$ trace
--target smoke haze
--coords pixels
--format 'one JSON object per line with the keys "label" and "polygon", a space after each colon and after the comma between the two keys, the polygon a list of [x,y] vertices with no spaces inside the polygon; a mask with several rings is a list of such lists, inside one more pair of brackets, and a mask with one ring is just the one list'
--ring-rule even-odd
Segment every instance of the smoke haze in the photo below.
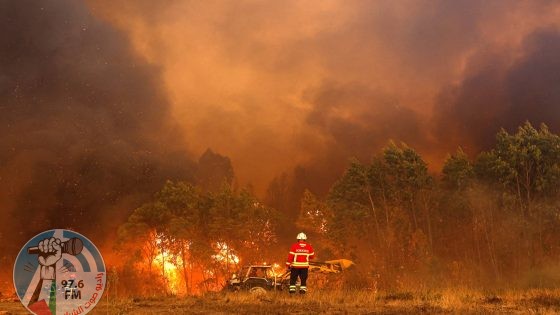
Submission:
{"label": "smoke haze", "polygon": [[253,183],[261,192],[274,176],[297,165],[314,168],[316,164],[326,164],[333,173],[340,172],[350,156],[367,157],[385,145],[389,139],[406,142],[425,156],[432,165],[439,165],[448,153],[461,146],[473,154],[491,143],[500,127],[513,128],[528,118],[536,125],[544,122],[554,129],[557,122],[550,112],[555,96],[558,81],[552,76],[555,71],[560,6],[552,1],[355,1],[348,2],[332,1],[204,1],[168,1],[160,2],[142,1],[126,5],[104,0],[88,1],[96,14],[127,33],[139,53],[163,68],[166,91],[172,101],[174,115],[183,127],[190,148],[199,154],[209,146],[230,157],[241,183]]}
{"label": "smoke haze", "polygon": [[324,1],[107,1],[0,1],[0,25],[5,33],[0,39],[0,199],[2,216],[14,218],[1,234],[20,236],[15,248],[32,233],[53,227],[79,227],[84,234],[95,233],[101,224],[114,221],[159,188],[165,179],[193,179],[196,158],[209,148],[230,158],[240,184],[252,184],[261,195],[275,176],[294,169],[307,177],[305,182],[324,191],[343,169],[350,157],[369,158],[392,139],[405,142],[420,152],[434,167],[460,145],[472,154],[491,145],[499,127],[511,129],[528,119],[535,125],[544,122],[554,131],[559,131],[560,71],[560,4],[554,1]]}
{"label": "smoke haze", "polygon": [[166,178],[188,178],[192,165],[185,149],[185,143],[175,128],[169,113],[169,103],[161,87],[160,68],[148,63],[134,52],[125,35],[91,15],[85,4],[77,1],[1,1],[0,6],[0,26],[5,33],[0,39],[0,147],[0,201],[2,218],[9,218],[9,224],[3,224],[1,237],[3,250],[7,246],[11,253],[32,236],[44,230],[55,228],[78,228],[95,240],[104,239],[130,209],[159,189]]}

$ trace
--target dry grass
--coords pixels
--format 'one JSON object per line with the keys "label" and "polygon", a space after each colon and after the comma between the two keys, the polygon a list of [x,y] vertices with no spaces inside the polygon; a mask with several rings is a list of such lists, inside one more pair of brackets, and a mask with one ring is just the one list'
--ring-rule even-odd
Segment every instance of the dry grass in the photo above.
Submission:
{"label": "dry grass", "polygon": [[[148,297],[123,299],[112,301],[104,298],[90,314],[285,314],[289,313],[298,314],[414,314],[420,313],[431,314],[457,313],[466,314],[556,314],[560,313],[560,289],[492,292],[485,292],[466,289],[450,289],[448,290],[413,292],[380,292],[348,290],[344,291],[312,291],[304,296],[290,296],[285,292],[269,292],[264,295],[254,295],[244,292],[207,294],[200,297]],[[12,301],[0,301],[0,314],[27,314],[19,302]]]}

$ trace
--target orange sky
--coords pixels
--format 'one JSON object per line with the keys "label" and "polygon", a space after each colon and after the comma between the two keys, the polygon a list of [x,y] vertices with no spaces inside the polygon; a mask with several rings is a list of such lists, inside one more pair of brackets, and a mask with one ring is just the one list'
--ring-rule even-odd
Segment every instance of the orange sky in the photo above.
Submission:
{"label": "orange sky", "polygon": [[[375,120],[379,111],[386,107],[407,108],[417,114],[418,128],[400,133],[378,128],[370,132],[372,150],[377,150],[390,138],[407,142],[432,160],[440,162],[446,152],[433,152],[433,143],[438,141],[438,135],[428,128],[435,102],[443,89],[460,83],[476,63],[495,53],[511,63],[522,51],[520,45],[527,35],[542,27],[558,27],[560,6],[546,1],[379,1],[160,1],[117,2],[104,0],[93,0],[88,2],[96,16],[103,18],[129,35],[137,51],[151,63],[161,67],[167,96],[173,105],[174,117],[184,130],[188,147],[196,153],[202,152],[208,147],[232,158],[237,177],[244,183],[251,182],[262,189],[272,177],[300,163],[305,163],[329,151],[325,147],[332,141],[341,141],[308,122],[309,116],[317,107],[317,94],[326,89],[354,90],[360,100],[344,99],[341,103],[357,101],[358,105],[341,104],[331,113],[351,124],[370,123],[391,128],[392,122]],[[373,112],[373,121],[360,122],[360,111]],[[462,143],[451,143],[448,148],[455,148]],[[422,135],[406,136],[411,131]]]}

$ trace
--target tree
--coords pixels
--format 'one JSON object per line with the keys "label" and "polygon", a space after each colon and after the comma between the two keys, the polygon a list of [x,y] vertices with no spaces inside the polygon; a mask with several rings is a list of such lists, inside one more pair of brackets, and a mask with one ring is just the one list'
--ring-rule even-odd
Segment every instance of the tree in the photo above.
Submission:
{"label": "tree", "polygon": [[501,184],[505,188],[516,196],[526,216],[534,215],[532,203],[535,199],[547,196],[557,196],[560,188],[560,137],[549,132],[548,127],[543,123],[538,131],[527,121],[523,126],[519,127],[516,135],[511,135],[503,129],[496,135],[497,142],[495,148],[489,152],[481,154],[475,167],[479,176],[487,181]]}
{"label": "tree", "polygon": [[244,189],[238,192],[234,191],[230,186],[224,185],[220,192],[210,194],[211,201],[209,215],[208,233],[213,244],[219,247],[225,260],[224,268],[222,272],[229,273],[231,265],[235,265],[234,257],[244,257],[251,262],[262,262],[267,259],[265,254],[276,241],[276,229],[278,218],[276,211],[263,205],[249,191]]}
{"label": "tree", "polygon": [[[147,203],[136,209],[133,212],[126,222],[119,228],[118,235],[118,243],[121,251],[134,259],[139,255],[133,255],[135,247],[141,249],[140,255],[145,259],[148,265],[148,273],[151,274],[153,263],[160,253],[164,252],[169,241],[165,238],[167,225],[170,217],[163,203],[156,201]],[[162,267],[162,279],[165,283],[166,279],[165,274],[165,269]]]}
{"label": "tree", "polygon": [[529,259],[529,263],[533,268],[537,265],[547,247],[546,240],[554,234],[555,219],[552,214],[557,206],[557,200],[560,187],[560,137],[551,133],[543,123],[538,131],[527,121],[525,125],[520,126],[515,134],[510,134],[503,129],[497,134],[495,148],[488,152],[481,152],[475,164],[475,172],[480,180],[494,187],[502,195],[499,201],[505,219],[518,222],[522,228],[519,232],[516,249],[520,252],[529,252],[530,255],[515,255],[516,266],[521,266],[521,261]]}
{"label": "tree", "polygon": [[[356,160],[352,160],[348,168],[340,179],[334,184],[329,193],[327,201],[327,205],[332,213],[332,221],[328,224],[329,234],[331,238],[337,240],[337,242],[349,244],[361,244],[360,248],[369,248],[369,251],[373,251],[375,245],[379,243],[379,234],[375,208],[372,210],[368,196],[369,187],[367,181],[367,167]],[[377,233],[372,230],[372,221],[374,226],[377,227]],[[355,252],[341,253],[355,255]]]}
{"label": "tree", "polygon": [[[428,174],[427,165],[415,151],[404,144],[398,146],[391,142],[383,151],[383,155],[373,158],[371,164],[365,165],[356,160],[351,161],[343,176],[332,186],[327,199],[327,211],[330,215],[327,226],[331,239],[345,249],[347,254],[360,260],[363,265],[370,264],[365,270],[369,273],[382,269],[386,270],[385,275],[393,272],[398,273],[403,265],[426,264],[432,254],[433,235],[432,220],[432,208],[436,203],[433,178]],[[302,203],[302,210],[313,205],[313,201],[308,195],[307,203]],[[310,211],[303,213],[309,215]]]}
{"label": "tree", "polygon": [[425,226],[430,246],[433,244],[431,209],[429,203],[430,193],[433,183],[433,179],[428,173],[427,165],[416,151],[404,144],[399,147],[392,142],[383,151],[384,159],[391,184],[394,188],[395,200],[401,202],[403,208],[410,211],[415,230],[420,228],[420,218],[418,212],[419,208],[423,211]]}
{"label": "tree", "polygon": [[475,222],[479,222],[473,210],[471,189],[475,187],[475,176],[473,166],[469,159],[462,149],[458,148],[455,154],[448,156],[444,163],[442,170],[442,189],[439,198],[440,217],[443,222],[439,242],[446,245],[441,247],[440,253],[456,261],[463,260],[463,265],[467,260],[472,263],[476,259],[481,255],[476,255],[472,245],[474,243],[474,248],[480,248],[479,242],[480,238],[475,227]]}
{"label": "tree", "polygon": [[444,184],[448,187],[455,190],[463,190],[467,188],[474,178],[474,169],[472,164],[469,160],[467,156],[460,147],[455,154],[448,157],[444,163],[442,170],[443,177],[442,179]]}
{"label": "tree", "polygon": [[188,274],[192,272],[192,264],[189,263],[192,256],[191,249],[195,243],[202,242],[201,237],[201,227],[203,227],[201,220],[201,210],[203,203],[203,197],[198,189],[191,184],[182,182],[174,183],[168,180],[161,191],[156,194],[157,200],[164,204],[166,208],[164,211],[168,212],[170,216],[168,220],[165,224],[167,225],[165,238],[170,240],[168,248],[173,257],[178,257],[181,259],[174,259],[174,264],[182,270],[186,294],[190,293],[189,279]]}
{"label": "tree", "polygon": [[332,221],[332,214],[326,204],[322,202],[312,193],[308,190],[305,190],[302,198],[299,217],[295,225],[300,229],[311,232],[316,235],[326,237],[328,230],[328,222]]}

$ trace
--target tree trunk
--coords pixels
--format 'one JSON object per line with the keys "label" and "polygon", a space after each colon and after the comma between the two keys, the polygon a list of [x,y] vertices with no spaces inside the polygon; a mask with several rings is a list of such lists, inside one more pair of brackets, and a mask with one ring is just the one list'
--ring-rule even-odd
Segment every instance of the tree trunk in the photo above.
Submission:
{"label": "tree trunk", "polygon": [[168,283],[167,279],[165,275],[165,254],[164,256],[165,250],[165,246],[163,238],[163,236],[160,236],[160,252],[162,259],[162,265],[161,265],[163,281],[164,281],[165,293],[166,295],[169,291],[168,290]]}
{"label": "tree trunk", "polygon": [[379,246],[382,240],[382,236],[380,230],[375,207],[374,202],[372,198],[370,191],[368,187],[367,192],[368,196],[373,214],[376,230],[377,235],[378,247],[378,248],[381,246]]}
{"label": "tree trunk", "polygon": [[515,178],[516,180],[516,184],[518,201],[523,215],[526,217],[527,217],[527,213],[522,199],[521,189],[521,185],[519,181],[519,177],[517,174]]}
{"label": "tree trunk", "polygon": [[428,233],[428,237],[430,248],[430,252],[434,253],[433,252],[433,239],[431,221],[431,213],[426,196],[424,193],[422,197],[423,201],[423,205],[425,210],[426,216]]}
{"label": "tree trunk", "polygon": [[187,267],[186,263],[187,261],[185,243],[184,245],[184,241],[180,241],[181,255],[182,262],[183,276],[184,277],[186,294],[188,295],[190,294],[189,290],[188,279]]}
{"label": "tree trunk", "polygon": [[414,204],[414,202],[412,198],[410,199],[410,203],[411,211],[413,216],[414,228],[415,231],[418,230],[418,225],[416,211]]}
{"label": "tree trunk", "polygon": [[492,213],[490,209],[490,219],[485,221],[487,221],[484,226],[484,234],[486,242],[490,260],[497,280],[500,280],[501,278],[499,267],[496,255],[495,253],[494,244],[492,237],[490,236],[488,220],[491,225],[493,222]]}

